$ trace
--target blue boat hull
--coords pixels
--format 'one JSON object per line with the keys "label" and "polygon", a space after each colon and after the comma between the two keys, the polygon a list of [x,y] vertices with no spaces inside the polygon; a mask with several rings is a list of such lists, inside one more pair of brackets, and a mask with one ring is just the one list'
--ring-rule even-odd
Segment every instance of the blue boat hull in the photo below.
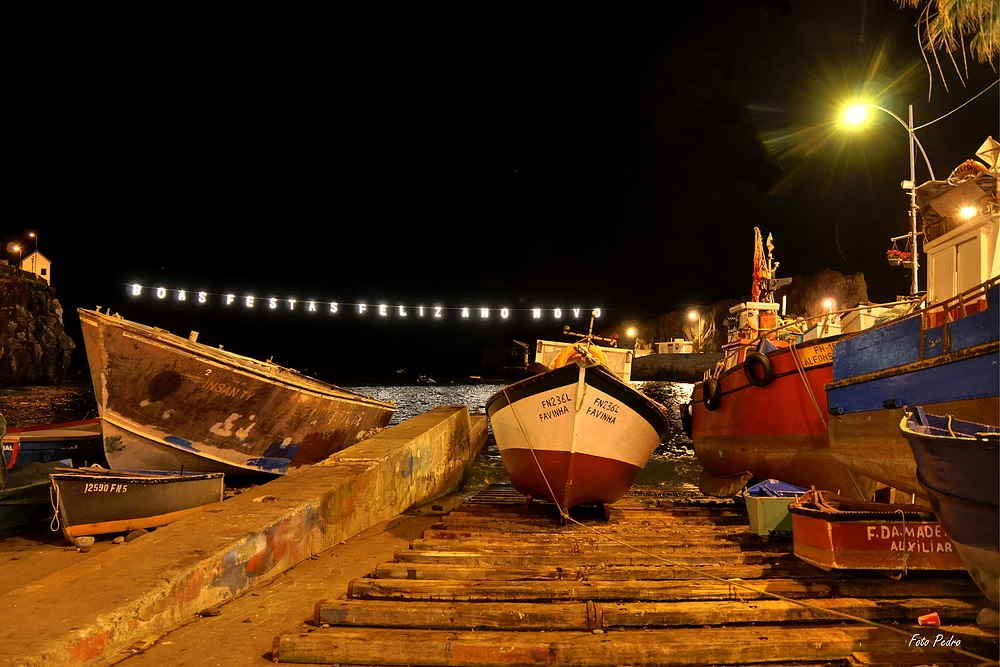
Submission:
{"label": "blue boat hull", "polygon": [[833,381],[826,387],[830,417],[830,445],[832,455],[852,471],[919,498],[928,499],[927,492],[918,481],[914,456],[898,427],[906,405],[921,405],[931,412],[950,414],[965,421],[985,423],[995,421],[1000,411],[1000,282],[994,279],[960,297],[959,304],[971,311],[953,320],[953,302],[946,308],[932,306],[917,314],[839,341],[834,348]]}
{"label": "blue boat hull", "polygon": [[915,457],[918,479],[930,498],[935,514],[956,545],[960,558],[983,593],[995,603],[1000,603],[1000,426],[978,423],[927,414],[922,407],[907,410],[898,427]]}

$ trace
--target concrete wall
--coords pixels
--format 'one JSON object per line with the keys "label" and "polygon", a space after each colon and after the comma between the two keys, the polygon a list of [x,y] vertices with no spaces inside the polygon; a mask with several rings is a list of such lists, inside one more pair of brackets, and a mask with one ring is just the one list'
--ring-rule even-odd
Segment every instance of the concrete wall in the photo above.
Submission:
{"label": "concrete wall", "polygon": [[292,472],[102,554],[99,559],[91,559],[40,578],[5,594],[5,607],[31,628],[48,627],[50,633],[25,633],[20,622],[0,626],[0,665],[86,665],[95,663],[145,637],[172,630],[201,611],[234,598],[311,557],[387,519],[459,488],[487,439],[487,416],[470,414],[467,406],[442,406],[424,413],[341,452],[330,460]]}

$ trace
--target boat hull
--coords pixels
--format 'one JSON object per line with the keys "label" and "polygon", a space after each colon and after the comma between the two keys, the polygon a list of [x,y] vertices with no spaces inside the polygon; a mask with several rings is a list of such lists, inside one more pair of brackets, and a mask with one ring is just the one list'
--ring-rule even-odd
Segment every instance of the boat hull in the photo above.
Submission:
{"label": "boat hull", "polygon": [[[1000,603],[1000,517],[1000,447],[996,434],[1000,427],[926,414],[922,409],[909,410],[898,425],[916,460],[918,481],[925,490],[940,521],[955,542],[961,559],[983,593],[994,603]],[[992,439],[978,438],[974,434],[993,431]]]}
{"label": "boat hull", "polygon": [[21,526],[51,511],[49,475],[59,467],[72,466],[76,467],[93,464],[106,465],[101,434],[101,422],[98,418],[71,422],[8,429],[2,440],[3,456],[6,463],[6,474],[0,477],[0,530]]}
{"label": "boat hull", "polygon": [[905,572],[909,570],[965,570],[955,544],[932,512],[914,510],[913,505],[880,503],[862,503],[856,509],[849,504],[832,511],[811,501],[817,497],[810,493],[789,503],[789,511],[792,516],[793,551],[797,557],[823,570],[883,570]]}
{"label": "boat hull", "polygon": [[663,407],[620,380],[603,366],[584,368],[571,364],[558,369],[527,378],[504,388],[489,399],[486,407],[501,457],[515,488],[527,497],[551,500],[563,510],[579,505],[613,503],[626,493],[668,429],[668,416]]}
{"label": "boat hull", "polygon": [[744,370],[744,363],[737,364],[717,377],[718,403],[714,410],[705,401],[705,382],[696,384],[691,401],[691,433],[695,452],[705,471],[701,486],[703,492],[713,495],[733,495],[741,489],[741,483],[727,484],[727,480],[775,479],[806,488],[813,486],[858,499],[871,499],[876,485],[871,479],[853,473],[830,454],[825,386],[832,378],[832,341],[817,342],[779,349],[766,354],[773,371],[773,379],[764,386],[751,385]]}
{"label": "boat hull", "polygon": [[15,470],[20,466],[32,463],[49,463],[69,460],[74,467],[104,463],[104,457],[102,439],[101,420],[95,418],[70,422],[8,429],[2,439],[3,454],[8,470]]}
{"label": "boat hull", "polygon": [[298,374],[294,371],[213,348],[156,329],[81,308],[82,331],[95,392],[104,427],[104,451],[112,469],[216,471],[228,474],[285,473],[288,469],[317,462],[386,426],[395,411],[395,404],[368,398]]}
{"label": "boat hull", "polygon": [[[956,299],[959,304],[969,302],[962,317],[955,319],[953,302],[930,307],[917,314],[839,341],[834,349],[833,379],[826,388],[830,414],[830,447],[833,457],[853,472],[926,500],[928,494],[918,481],[913,453],[898,427],[906,405],[920,405],[937,414],[950,414],[961,420],[988,423],[997,419],[1000,407],[1000,283],[992,280]],[[946,310],[950,321],[942,322]]]}
{"label": "boat hull", "polygon": [[80,469],[58,471],[50,476],[56,502],[59,522],[64,536],[71,541],[77,537],[129,531],[142,528],[153,528],[169,524],[208,505],[222,501],[224,489],[223,473],[176,473],[145,471],[116,471]]}

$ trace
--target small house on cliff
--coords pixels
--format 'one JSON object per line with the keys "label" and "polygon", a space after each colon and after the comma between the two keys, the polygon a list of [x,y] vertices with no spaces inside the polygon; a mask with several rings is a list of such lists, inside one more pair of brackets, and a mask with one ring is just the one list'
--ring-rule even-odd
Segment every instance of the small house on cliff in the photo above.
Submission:
{"label": "small house on cliff", "polygon": [[47,283],[51,285],[50,279],[51,261],[36,250],[24,257],[19,266],[19,269],[32,273]]}

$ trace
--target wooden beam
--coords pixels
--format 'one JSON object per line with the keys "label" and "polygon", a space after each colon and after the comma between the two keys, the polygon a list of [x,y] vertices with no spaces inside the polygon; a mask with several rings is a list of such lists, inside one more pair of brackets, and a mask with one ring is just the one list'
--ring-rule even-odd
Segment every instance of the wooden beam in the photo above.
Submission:
{"label": "wooden beam", "polygon": [[566,568],[543,565],[514,567],[471,565],[459,565],[448,563],[405,563],[394,562],[377,565],[374,574],[376,578],[385,579],[519,580],[577,580],[600,581],[651,580],[668,580],[704,578],[709,575],[726,579],[737,578],[746,580],[768,578],[819,578],[829,576],[825,572],[802,562],[777,565],[773,564],[702,566],[651,565],[621,566],[593,565],[588,566],[574,565]]}
{"label": "wooden beam", "polygon": [[[396,552],[394,558],[397,562],[414,563],[439,563],[464,564],[468,566],[483,565],[518,567],[522,566],[543,565],[568,569],[584,566],[602,566],[649,565],[652,558],[632,551],[618,553],[574,554],[552,554],[486,553],[462,550],[459,544],[454,551],[419,551],[409,550]],[[673,553],[666,559],[671,563],[690,565],[723,565],[772,563],[798,559],[792,553],[768,553],[757,551],[736,551],[717,553]]]}
{"label": "wooden beam", "polygon": [[770,623],[804,621],[830,621],[842,619],[844,615],[872,621],[913,621],[929,611],[937,611],[949,623],[974,622],[981,606],[966,600],[945,599],[865,600],[842,598],[817,598],[798,604],[781,600],[662,602],[593,602],[496,603],[485,605],[480,602],[423,602],[364,600],[322,600],[315,605],[314,620],[317,625],[358,626],[453,630],[584,630],[630,628],[700,626],[745,623]]}
{"label": "wooden beam", "polygon": [[[278,663],[328,664],[402,664],[431,667],[462,665],[474,667],[503,667],[509,665],[532,665],[590,667],[745,664],[755,662],[806,661],[835,661],[847,659],[852,653],[892,642],[903,647],[906,640],[896,633],[868,626],[852,627],[825,624],[813,626],[751,628],[681,628],[633,633],[553,632],[479,632],[432,630],[412,631],[395,628],[329,628],[305,632],[287,632],[275,637],[272,656]],[[924,656],[929,660],[948,655],[947,650],[925,651]]]}
{"label": "wooden beam", "polygon": [[549,581],[543,580],[517,581],[403,580],[360,578],[349,583],[348,596],[357,599],[467,601],[623,600],[650,601],[711,599],[716,600],[745,600],[766,597],[770,594],[793,598],[831,596],[832,588],[829,583],[803,582],[786,579],[761,580],[752,582],[752,588],[745,587],[749,582],[720,582],[711,580],[659,581]]}

